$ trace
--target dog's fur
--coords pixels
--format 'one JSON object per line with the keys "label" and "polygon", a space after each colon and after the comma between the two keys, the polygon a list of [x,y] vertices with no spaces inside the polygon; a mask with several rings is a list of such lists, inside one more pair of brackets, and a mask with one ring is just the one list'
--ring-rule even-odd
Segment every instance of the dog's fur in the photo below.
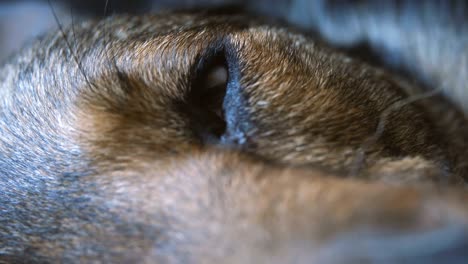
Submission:
{"label": "dog's fur", "polygon": [[[468,178],[466,157],[468,136],[463,104],[466,92],[460,85],[451,90],[440,84],[452,84],[453,73],[442,70],[433,75],[434,67],[422,59],[410,70],[418,76],[432,76],[441,82],[430,88],[445,90],[449,100],[434,92],[427,93],[416,85],[328,47],[318,40],[286,27],[271,25],[244,15],[221,15],[210,13],[171,13],[152,16],[116,16],[100,21],[92,21],[43,36],[5,64],[0,73],[0,262],[130,262],[137,261],[161,263],[278,262],[331,263],[354,262],[389,263],[396,261],[432,263],[463,260],[468,242],[465,182]],[[211,85],[211,74],[220,67],[228,70],[228,79]],[[415,55],[405,49],[402,58]],[[445,58],[439,58],[439,65],[445,65]],[[466,58],[467,50],[462,50],[461,57]]]}

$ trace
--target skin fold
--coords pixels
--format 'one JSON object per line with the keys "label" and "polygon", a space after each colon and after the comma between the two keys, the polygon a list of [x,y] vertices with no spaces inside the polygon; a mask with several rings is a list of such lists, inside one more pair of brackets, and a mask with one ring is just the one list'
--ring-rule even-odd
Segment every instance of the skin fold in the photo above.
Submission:
{"label": "skin fold", "polygon": [[43,36],[14,56],[0,68],[0,262],[47,262],[249,263],[463,263],[468,245],[466,180],[467,124],[463,108],[451,99],[454,93],[428,93],[426,85],[404,79],[390,71],[375,67],[329,46],[317,37],[286,26],[239,14],[226,15],[213,12],[180,12],[135,16],[121,15],[74,25]]}

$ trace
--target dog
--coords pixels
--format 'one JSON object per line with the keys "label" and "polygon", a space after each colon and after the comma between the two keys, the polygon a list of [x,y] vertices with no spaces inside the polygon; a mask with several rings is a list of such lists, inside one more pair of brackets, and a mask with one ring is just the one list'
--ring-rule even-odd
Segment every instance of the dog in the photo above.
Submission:
{"label": "dog", "polygon": [[[455,72],[438,71],[422,57],[413,64],[413,75],[437,79],[432,91],[426,89],[427,83],[408,80],[390,70],[373,66],[331,46],[338,43],[327,35],[327,27],[319,27],[323,39],[297,29],[246,15],[198,11],[135,16],[121,15],[74,25],[45,35],[26,47],[4,64],[0,72],[0,261],[6,263],[95,262],[196,263],[463,263],[468,245],[466,180],[467,122],[463,103],[467,91],[446,89],[443,85],[461,77]],[[401,61],[421,55],[405,49]]]}

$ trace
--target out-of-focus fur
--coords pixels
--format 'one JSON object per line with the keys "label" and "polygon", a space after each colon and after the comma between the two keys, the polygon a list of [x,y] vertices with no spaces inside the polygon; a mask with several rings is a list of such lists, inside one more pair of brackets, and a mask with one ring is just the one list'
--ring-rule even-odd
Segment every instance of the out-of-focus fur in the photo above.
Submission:
{"label": "out-of-focus fur", "polygon": [[[365,42],[388,69],[376,68],[332,48],[313,35],[246,15],[203,12],[132,16],[116,16],[72,26],[44,36],[9,60],[0,71],[0,262],[92,262],[217,263],[221,262],[300,263],[390,263],[394,262],[463,263],[468,245],[466,179],[467,126],[464,102],[466,91],[462,83],[466,78],[466,61],[454,62],[449,58],[467,58],[466,51],[451,48],[466,43],[463,35],[451,34],[465,29],[456,23],[441,23],[441,28],[428,28],[424,19],[434,6],[418,12],[403,0],[380,14],[365,2],[349,9],[349,21],[362,20],[357,27],[322,4],[312,7],[301,5],[312,14],[318,10],[326,17],[299,21],[306,29],[314,29],[325,39],[340,47]],[[213,69],[226,69],[229,78],[211,87],[210,77]],[[407,27],[392,19],[404,14],[411,9],[415,23]],[[429,40],[437,34],[446,36],[447,43],[436,47]],[[293,4],[290,13],[271,12],[293,22],[296,12]],[[408,80],[392,72],[397,66],[415,79]],[[445,6],[434,19],[448,18],[452,11]],[[266,10],[261,1],[250,8],[261,12]],[[398,36],[379,34],[375,26]],[[339,32],[345,26],[351,27],[345,36]]]}

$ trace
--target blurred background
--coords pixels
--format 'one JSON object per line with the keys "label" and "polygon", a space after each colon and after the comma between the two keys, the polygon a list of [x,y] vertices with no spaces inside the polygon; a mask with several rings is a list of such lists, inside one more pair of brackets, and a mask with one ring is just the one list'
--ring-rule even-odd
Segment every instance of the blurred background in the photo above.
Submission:
{"label": "blurred background", "polygon": [[[14,0],[6,1],[4,0],[0,2],[0,62],[7,58],[10,54],[17,50],[30,40],[48,30],[57,28],[57,20],[63,25],[79,21],[88,17],[99,17],[119,13],[129,13],[134,14],[161,11],[168,9],[186,9],[196,7],[215,7],[223,5],[234,5],[239,6],[243,5],[248,1],[240,0]],[[54,17],[54,11],[57,18]]]}
{"label": "blurred background", "polygon": [[[0,63],[30,40],[48,30],[57,29],[59,23],[64,26],[91,17],[101,17],[121,13],[135,14],[177,9],[230,7],[256,13],[265,14],[269,17],[285,21],[313,34],[318,33],[322,38],[338,47],[353,48],[358,47],[359,56],[372,61],[371,50],[365,45],[370,45],[384,53],[386,63],[398,66],[400,59],[397,51],[408,43],[408,38],[416,39],[422,29],[426,29],[425,35],[447,46],[464,48],[468,40],[468,1],[463,0],[291,0],[0,0]],[[446,37],[449,32],[457,37],[458,43],[451,43]]]}

